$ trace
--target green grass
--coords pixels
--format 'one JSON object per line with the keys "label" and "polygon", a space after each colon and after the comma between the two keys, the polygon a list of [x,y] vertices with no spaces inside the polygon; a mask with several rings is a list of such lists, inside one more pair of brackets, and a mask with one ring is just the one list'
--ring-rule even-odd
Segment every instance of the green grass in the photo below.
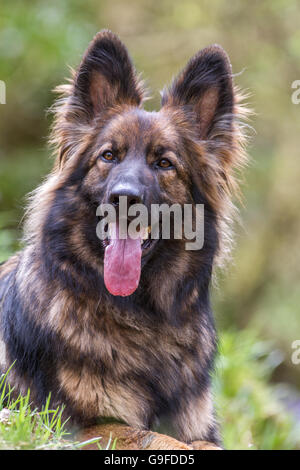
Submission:
{"label": "green grass", "polygon": [[18,396],[16,400],[12,398],[12,388],[6,383],[6,374],[1,376],[0,381],[0,388],[1,392],[0,401],[0,449],[19,449],[17,450],[65,448],[70,445],[64,440],[67,434],[65,430],[65,423],[62,422],[62,407],[55,410],[49,410],[50,395],[42,410],[39,412],[31,407],[30,400],[30,391],[24,396]]}
{"label": "green grass", "polygon": [[116,440],[113,440],[111,435],[108,443],[104,449],[100,445],[101,437],[97,437],[80,443],[71,439],[72,437],[66,429],[66,422],[62,421],[63,406],[53,410],[49,408],[51,396],[50,395],[41,411],[32,408],[30,401],[30,391],[24,396],[19,395],[16,399],[12,399],[13,393],[12,388],[8,385],[6,380],[8,372],[0,376],[0,450],[79,450],[90,444],[96,443],[99,449],[104,450],[110,449],[114,451],[116,444]]}

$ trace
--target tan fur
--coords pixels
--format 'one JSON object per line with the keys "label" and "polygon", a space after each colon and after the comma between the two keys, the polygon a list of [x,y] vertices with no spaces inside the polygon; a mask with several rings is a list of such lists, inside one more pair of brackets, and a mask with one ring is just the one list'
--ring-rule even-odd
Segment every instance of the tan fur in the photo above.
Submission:
{"label": "tan fur", "polygon": [[204,397],[198,398],[193,400],[193,402],[186,403],[185,408],[184,406],[180,413],[176,418],[175,427],[182,430],[182,432],[186,437],[187,441],[191,441],[195,440],[194,431],[196,427],[201,434],[208,424],[213,425],[215,420],[213,412],[213,405],[211,395],[212,394],[208,393]]}
{"label": "tan fur", "polygon": [[0,280],[10,273],[13,269],[17,266],[19,259],[18,255],[14,255],[7,261],[2,265],[0,267]]}
{"label": "tan fur", "polygon": [[6,368],[6,349],[5,344],[1,338],[0,336],[0,370],[5,370]]}
{"label": "tan fur", "polygon": [[[104,424],[84,429],[78,433],[76,437],[82,442],[84,442],[99,437],[99,443],[104,450],[109,443],[111,446],[116,438],[116,450],[184,450],[188,451],[195,450],[221,450],[221,448],[211,443],[204,441],[197,441],[193,442],[189,445],[179,441],[169,436],[154,432],[135,429],[125,425],[117,424]],[[84,446],[84,450],[97,450],[98,448],[97,442],[86,446]]]}

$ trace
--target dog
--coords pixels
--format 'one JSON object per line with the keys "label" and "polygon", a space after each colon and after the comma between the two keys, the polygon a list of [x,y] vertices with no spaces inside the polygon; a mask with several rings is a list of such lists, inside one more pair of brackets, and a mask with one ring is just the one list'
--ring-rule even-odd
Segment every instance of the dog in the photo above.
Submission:
{"label": "dog", "polygon": [[[179,448],[207,448],[207,442],[216,447],[222,444],[212,398],[211,381],[217,346],[217,340],[209,293],[213,270],[222,265],[229,251],[234,207],[232,200],[238,191],[237,169],[246,162],[242,120],[246,111],[241,104],[241,94],[234,86],[229,58],[220,46],[214,45],[199,51],[166,89],[162,93],[162,106],[158,112],[149,112],[142,108],[146,93],[125,47],[118,37],[108,30],[103,30],[94,37],[69,83],[56,89],[60,96],[53,108],[55,115],[50,141],[56,155],[54,169],[40,187],[31,194],[24,227],[24,248],[0,266],[0,370],[5,371],[14,362],[7,379],[17,393],[25,393],[30,387],[33,403],[40,409],[50,392],[52,406],[65,405],[65,414],[79,427],[94,426],[103,419],[117,420],[130,442],[130,436],[157,436],[153,431],[163,429],[169,435],[181,441]],[[203,248],[187,251],[184,239],[150,239],[100,240],[96,230],[99,220],[96,209],[102,202],[118,207],[122,195],[131,204],[139,203],[148,208],[153,204],[204,205],[204,233]],[[118,437],[118,423],[113,428]]]}

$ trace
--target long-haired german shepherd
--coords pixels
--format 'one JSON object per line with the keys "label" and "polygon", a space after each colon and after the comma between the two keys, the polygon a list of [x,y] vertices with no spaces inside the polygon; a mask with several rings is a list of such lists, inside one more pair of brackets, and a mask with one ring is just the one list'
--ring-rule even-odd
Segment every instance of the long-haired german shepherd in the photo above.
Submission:
{"label": "long-haired german shepherd", "polygon": [[[159,112],[146,112],[142,106],[145,93],[125,47],[117,36],[106,30],[97,34],[89,46],[71,82],[57,89],[62,94],[54,109],[55,118],[51,140],[57,155],[53,171],[42,185],[32,194],[25,225],[24,248],[0,267],[0,360],[2,372],[15,362],[8,379],[17,392],[25,392],[30,388],[34,404],[40,408],[50,393],[54,405],[65,404],[65,412],[80,426],[96,423],[100,417],[114,418],[138,430],[150,430],[163,421],[178,439],[187,443],[198,441],[220,442],[211,395],[211,376],[216,348],[216,336],[209,295],[213,267],[220,264],[228,250],[229,229],[233,208],[231,198],[237,187],[236,170],[244,161],[242,125],[238,122],[241,112],[238,94],[233,86],[231,66],[227,55],[220,46],[215,45],[199,51],[162,94],[162,106]],[[125,278],[132,275],[130,266],[121,274],[127,253],[139,249],[125,241],[114,245],[110,266],[110,288],[106,289],[104,254],[110,241],[100,241],[96,233],[97,220],[96,207],[103,202],[117,203],[121,194],[148,207],[154,203],[204,204],[204,247],[200,250],[186,250],[184,240],[174,239],[149,240],[141,245],[141,252],[128,256],[136,271],[137,288],[132,294]]]}

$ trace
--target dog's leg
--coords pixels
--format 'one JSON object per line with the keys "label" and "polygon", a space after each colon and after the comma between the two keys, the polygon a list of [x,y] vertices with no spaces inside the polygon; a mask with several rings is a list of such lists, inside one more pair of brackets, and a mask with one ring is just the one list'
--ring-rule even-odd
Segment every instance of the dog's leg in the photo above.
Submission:
{"label": "dog's leg", "polygon": [[173,427],[178,430],[178,437],[196,450],[222,450],[219,446],[218,426],[215,420],[213,405],[210,392],[208,391],[199,398],[195,398],[190,402],[182,405],[180,412],[173,418]]}
{"label": "dog's leg", "polygon": [[[99,443],[103,450],[105,449],[111,439],[112,444],[116,438],[116,450],[193,450],[193,447],[168,436],[150,431],[140,430],[121,424],[117,424],[108,424],[96,425],[82,430],[77,434],[76,438],[81,442],[100,437]],[[84,447],[85,450],[94,450],[98,449],[97,444],[91,444]]]}

